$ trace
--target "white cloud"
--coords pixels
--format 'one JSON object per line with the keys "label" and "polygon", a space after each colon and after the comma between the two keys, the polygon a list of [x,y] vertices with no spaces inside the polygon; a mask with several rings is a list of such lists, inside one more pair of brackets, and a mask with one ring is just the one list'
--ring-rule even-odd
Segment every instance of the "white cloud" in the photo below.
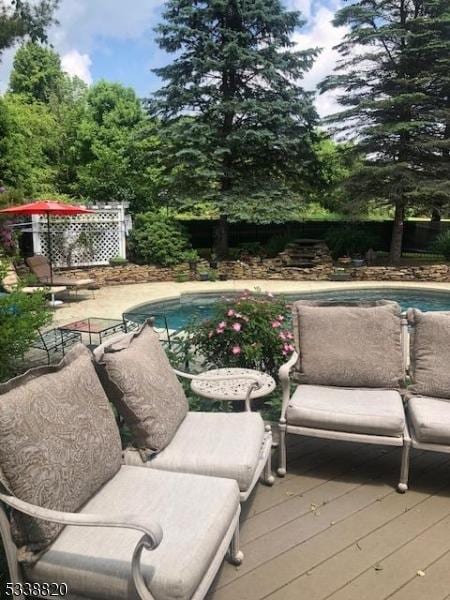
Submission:
{"label": "white cloud", "polygon": [[[333,26],[332,21],[334,14],[334,10],[322,6],[313,15],[310,22],[310,26],[307,31],[298,33],[293,37],[298,49],[305,49],[311,47],[318,47],[322,49],[312,68],[305,76],[303,80],[303,84],[306,89],[314,90],[319,82],[332,72],[339,58],[338,52],[332,48],[339,43],[347,31],[347,27],[341,27],[337,28]],[[321,118],[338,110],[339,106],[336,99],[336,94],[331,91],[317,97],[316,103],[316,107]],[[337,2],[335,7],[338,8]]]}
{"label": "white cloud", "polygon": [[74,49],[61,56],[62,69],[71,76],[76,76],[83,80],[86,84],[91,84],[93,80],[90,69],[92,62],[88,53],[81,54],[78,50]]}
{"label": "white cloud", "polygon": [[16,48],[10,48],[2,53],[0,59],[0,94],[4,93],[7,90],[9,82],[9,76],[12,69]]}

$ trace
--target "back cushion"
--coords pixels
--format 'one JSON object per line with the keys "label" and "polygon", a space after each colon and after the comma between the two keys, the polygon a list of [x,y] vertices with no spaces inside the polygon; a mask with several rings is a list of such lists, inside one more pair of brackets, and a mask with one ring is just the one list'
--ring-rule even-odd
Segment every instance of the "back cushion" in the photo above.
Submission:
{"label": "back cushion", "polygon": [[47,260],[44,256],[37,255],[28,258],[26,262],[35,275],[41,280],[45,280],[50,278],[50,269],[49,264]]}
{"label": "back cushion", "polygon": [[[71,349],[58,366],[33,368],[25,374],[0,385],[0,482],[8,492],[29,503],[49,509],[71,512],[76,511],[106,482],[119,470],[121,463],[121,441],[113,413],[95,370],[90,352],[80,344]],[[31,518],[14,511],[12,515],[12,532],[17,546],[27,546],[30,551],[40,551],[56,538],[63,526]]]}
{"label": "back cushion", "polygon": [[409,390],[416,394],[434,397],[440,397],[450,399],[450,312],[422,312],[417,309],[408,309],[408,322],[412,326],[411,339],[411,375],[413,383]]}
{"label": "back cushion", "polygon": [[401,336],[401,313],[399,305],[394,302],[382,301],[340,304],[327,302],[301,300],[293,304],[293,322],[296,345],[299,350],[299,358],[294,375],[297,381],[310,384],[352,387],[369,387],[396,388],[400,386],[404,379]]}
{"label": "back cushion", "polygon": [[107,393],[130,429],[133,437],[133,443],[136,447],[148,450],[150,454],[162,450],[171,440],[188,411],[188,404],[184,391],[171,366],[157,335],[149,324],[145,324],[138,333],[125,334],[119,340],[115,339],[96,350],[95,357],[99,365],[104,371],[99,373]]}

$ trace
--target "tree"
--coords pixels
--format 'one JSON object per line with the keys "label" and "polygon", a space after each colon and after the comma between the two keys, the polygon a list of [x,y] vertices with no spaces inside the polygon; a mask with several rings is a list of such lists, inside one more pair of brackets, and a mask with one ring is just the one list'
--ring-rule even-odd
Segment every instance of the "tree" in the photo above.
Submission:
{"label": "tree", "polygon": [[63,93],[64,82],[65,76],[61,67],[61,63],[59,55],[50,48],[38,44],[33,42],[28,42],[19,48],[14,58],[13,67],[10,77],[9,86],[10,91],[15,94],[20,94],[30,101],[36,101],[48,103],[52,97],[61,98]]}
{"label": "tree", "polygon": [[149,103],[149,111],[163,119],[174,155],[169,156],[167,180],[179,198],[209,199],[214,202],[219,214],[219,222],[216,231],[216,251],[220,257],[227,253],[227,220],[284,221],[299,200],[305,178],[314,170],[311,143],[316,116],[312,103],[312,95],[303,90],[298,81],[311,66],[318,51],[313,49],[294,51],[291,36],[303,23],[298,12],[286,11],[280,0],[197,0],[168,0],[163,22],[157,29],[160,48],[178,55],[172,64],[154,71],[166,82]]}
{"label": "tree", "polygon": [[47,42],[46,30],[51,24],[56,22],[52,16],[59,3],[59,0],[42,0],[38,3],[29,1],[17,0],[0,0],[0,58],[3,51],[12,46],[19,40],[28,37],[33,41]]}
{"label": "tree", "polygon": [[102,201],[119,200],[130,201],[133,212],[148,209],[154,202],[157,184],[158,170],[153,155],[159,143],[156,125],[145,114],[141,104],[134,91],[119,84],[102,81],[91,87],[86,95],[86,111],[78,127],[77,138],[77,181],[72,190],[79,195]]}
{"label": "tree", "polygon": [[324,80],[321,90],[337,89],[341,91],[339,101],[345,108],[330,119],[336,123],[335,132],[355,141],[355,148],[364,158],[363,164],[348,179],[346,189],[354,205],[373,203],[393,207],[395,213],[390,252],[391,262],[398,262],[401,255],[404,217],[410,207],[442,207],[450,202],[450,159],[450,13],[448,0],[357,0],[337,12],[334,21],[335,26],[347,26],[349,31],[338,48],[342,58],[334,74]]}

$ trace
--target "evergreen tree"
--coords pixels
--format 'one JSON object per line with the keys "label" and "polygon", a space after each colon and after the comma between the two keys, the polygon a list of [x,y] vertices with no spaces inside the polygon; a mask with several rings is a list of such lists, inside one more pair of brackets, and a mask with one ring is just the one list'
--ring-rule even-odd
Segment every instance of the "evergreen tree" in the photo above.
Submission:
{"label": "evergreen tree", "polygon": [[450,6],[448,0],[357,0],[337,12],[334,21],[335,26],[348,26],[349,32],[338,47],[342,57],[335,73],[322,82],[322,90],[340,89],[339,101],[346,108],[332,117],[338,133],[355,140],[355,149],[366,159],[347,181],[346,188],[355,207],[373,202],[393,208],[395,213],[391,244],[390,257],[393,263],[398,262],[401,255],[404,217],[410,207],[441,208],[450,202]]}
{"label": "evergreen tree", "polygon": [[54,11],[59,4],[59,0],[42,0],[38,3],[29,1],[17,0],[0,0],[0,56],[5,49],[11,47],[19,40],[28,37],[32,40],[44,42],[47,40],[46,31],[49,25],[55,22],[53,18]]}
{"label": "evergreen tree", "polygon": [[13,67],[10,77],[9,86],[10,91],[15,94],[20,94],[25,97],[30,101],[36,101],[48,103],[53,96],[60,98],[62,95],[65,76],[61,67],[61,63],[59,55],[50,48],[33,42],[28,42],[19,48],[14,58]]}
{"label": "evergreen tree", "polygon": [[312,65],[318,50],[293,51],[292,35],[303,23],[298,12],[288,12],[278,0],[168,0],[163,22],[157,29],[160,47],[177,55],[172,64],[155,70],[165,83],[149,104],[150,110],[161,118],[167,127],[168,146],[172,154],[168,156],[169,182],[180,198],[210,200],[216,205],[219,218],[215,243],[217,254],[222,257],[227,251],[227,220],[248,220],[264,222],[280,222],[287,218],[298,201],[306,179],[314,169],[312,148],[313,128],[316,116],[310,93],[305,92],[299,84],[304,74]]}

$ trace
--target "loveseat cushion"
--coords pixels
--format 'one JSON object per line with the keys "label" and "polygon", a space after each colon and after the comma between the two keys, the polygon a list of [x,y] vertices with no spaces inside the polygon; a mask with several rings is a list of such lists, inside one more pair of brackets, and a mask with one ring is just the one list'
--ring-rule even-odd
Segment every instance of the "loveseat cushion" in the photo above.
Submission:
{"label": "loveseat cushion", "polygon": [[446,445],[450,445],[450,400],[423,396],[412,396],[408,401],[408,416],[417,440],[424,443],[430,443]]}
{"label": "loveseat cushion", "polygon": [[398,388],[403,382],[404,376],[401,337],[401,312],[398,303],[383,300],[370,302],[340,303],[302,300],[293,303],[293,324],[296,346],[299,350],[299,358],[294,373],[294,378],[300,383],[322,385],[362,387]]}
{"label": "loveseat cushion", "polygon": [[138,452],[131,450],[124,451],[125,464],[139,465],[157,469],[230,478],[236,480],[241,492],[246,492],[250,487],[261,457],[265,432],[264,422],[258,413],[213,413],[189,412],[177,431],[169,446],[146,462],[143,462]]}
{"label": "loveseat cushion", "polygon": [[100,368],[99,373],[106,392],[131,430],[134,445],[154,453],[158,452],[167,446],[188,412],[188,403],[183,389],[172,368],[156,333],[149,324],[145,324],[138,332],[125,334],[106,343],[93,354]]}
{"label": "loveseat cushion", "polygon": [[450,399],[450,312],[423,312],[417,309],[408,309],[408,321],[412,327],[411,338],[411,373],[413,384],[409,389],[412,394]]}
{"label": "loveseat cushion", "polygon": [[308,385],[299,385],[295,391],[289,403],[286,414],[288,424],[305,427],[354,433],[400,437],[403,433],[405,422],[404,410],[401,395],[395,390],[356,388],[344,388]]}
{"label": "loveseat cushion", "polygon": [[[0,385],[0,482],[6,490],[23,500],[41,507],[63,511],[75,511],[81,506],[106,482],[119,470],[121,463],[121,443],[113,412],[95,371],[90,353],[83,345],[79,344],[72,348],[57,366],[37,367],[18,377]],[[16,544],[34,551],[40,550],[56,538],[63,526],[38,520],[13,512],[12,529]]]}
{"label": "loveseat cushion", "polygon": [[[153,597],[157,600],[186,600],[191,598],[211,564],[239,508],[239,491],[233,480],[165,472],[124,465],[117,474],[81,509],[80,513],[101,514],[141,514],[149,516],[161,525],[163,538],[158,548],[149,552],[143,550],[142,561],[144,578]],[[26,571],[27,578],[34,582],[62,581],[66,583],[71,595],[84,598],[109,598],[113,600],[138,600],[131,581],[131,558],[135,547],[143,533],[127,529],[66,526],[62,533],[36,565]]]}

